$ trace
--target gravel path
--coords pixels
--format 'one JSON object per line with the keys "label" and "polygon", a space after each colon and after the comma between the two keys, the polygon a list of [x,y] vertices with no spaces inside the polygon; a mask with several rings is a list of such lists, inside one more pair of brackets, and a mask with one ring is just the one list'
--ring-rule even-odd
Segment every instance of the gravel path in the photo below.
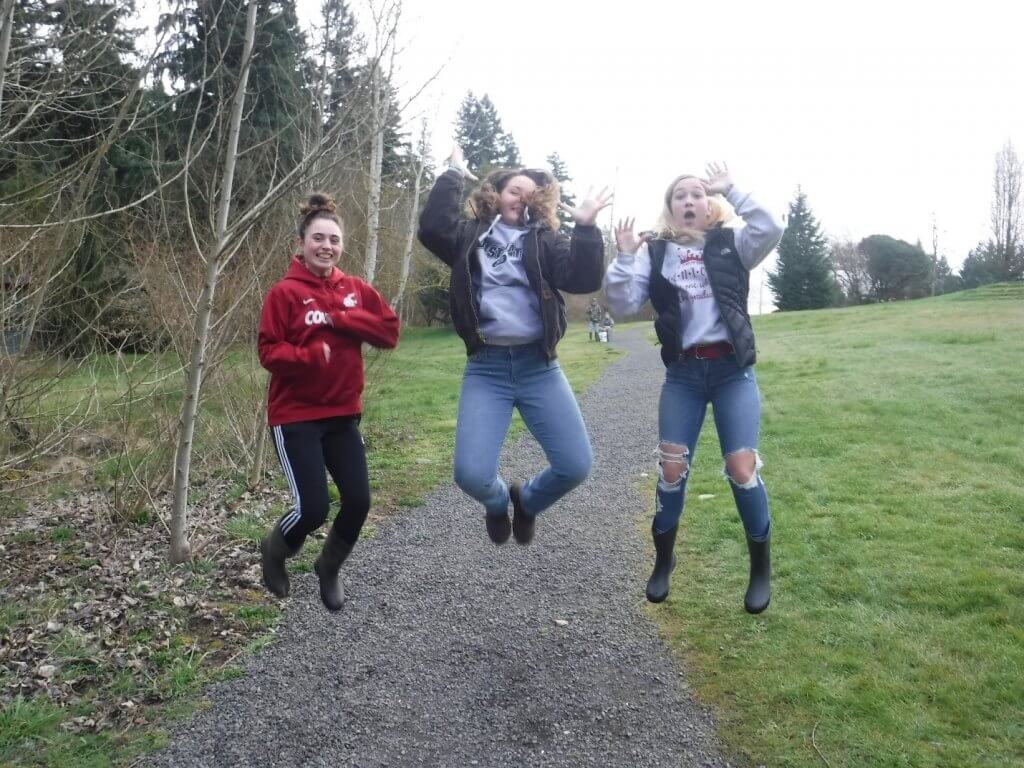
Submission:
{"label": "gravel path", "polygon": [[[361,542],[343,569],[348,597],[344,611],[332,616],[319,604],[313,575],[296,577],[276,642],[246,663],[244,676],[207,689],[208,706],[173,731],[169,747],[150,764],[173,766],[442,766],[446,767],[595,766],[725,766],[708,714],[690,698],[680,671],[641,609],[650,548],[638,530],[638,517],[649,515],[633,486],[640,472],[651,472],[657,395],[664,370],[656,351],[634,330],[617,334],[614,344],[628,353],[611,364],[580,401],[596,453],[592,478],[538,520],[535,543],[525,548],[511,542],[497,549],[486,537],[480,508],[450,484],[432,493],[424,507],[408,510],[381,526],[373,539]],[[541,465],[541,450],[528,434],[506,449],[502,467],[506,478],[524,477]]]}

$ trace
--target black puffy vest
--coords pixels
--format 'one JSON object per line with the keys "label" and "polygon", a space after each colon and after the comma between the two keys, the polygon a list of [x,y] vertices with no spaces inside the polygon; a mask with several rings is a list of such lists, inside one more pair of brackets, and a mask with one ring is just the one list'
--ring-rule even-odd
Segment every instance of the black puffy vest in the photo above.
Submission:
{"label": "black puffy vest", "polygon": [[[749,287],[749,271],[741,262],[735,248],[735,233],[733,229],[718,227],[706,232],[703,258],[710,285],[739,364],[745,366],[756,362],[755,340],[747,307]],[[666,366],[679,359],[681,351],[680,320],[677,289],[661,274],[668,241],[657,239],[649,242],[651,269],[649,288],[650,301],[656,313],[655,330],[662,347],[661,355]]]}

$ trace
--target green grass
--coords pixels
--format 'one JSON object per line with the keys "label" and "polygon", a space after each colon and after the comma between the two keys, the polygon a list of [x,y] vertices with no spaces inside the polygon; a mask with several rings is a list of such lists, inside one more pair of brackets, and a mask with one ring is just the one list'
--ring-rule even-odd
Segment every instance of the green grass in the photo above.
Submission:
{"label": "green grass", "polygon": [[762,452],[773,517],[774,594],[771,608],[760,617],[746,616],[741,608],[746,576],[746,550],[729,489],[721,477],[713,424],[706,425],[691,478],[679,549],[681,556],[668,602],[652,611],[672,645],[690,660],[691,680],[701,698],[714,707],[724,741],[744,760],[771,766],[851,766],[948,767],[1024,765],[1024,406],[1024,287],[1004,285],[929,300],[756,318],[760,362],[756,368],[763,397]]}
{"label": "green grass", "polygon": [[[201,655],[177,642],[164,653],[154,675],[141,678],[127,671],[114,678],[103,692],[88,690],[82,700],[62,709],[40,695],[29,699],[19,697],[0,707],[0,765],[13,768],[107,768],[113,765],[124,764],[158,746],[164,737],[161,731],[136,728],[120,733],[112,731],[73,733],[61,726],[76,717],[89,718],[96,716],[97,697],[104,696],[115,702],[131,698],[138,700],[152,694],[168,700],[162,712],[164,718],[171,719],[186,714],[193,706],[190,698],[205,680],[213,679],[213,674],[201,668]],[[63,675],[76,674],[76,665],[66,664],[62,669]],[[70,653],[73,648],[53,649],[58,659],[61,652]],[[83,665],[81,672],[92,671]]]}
{"label": "green grass", "polygon": [[10,705],[0,709],[0,765],[16,768],[31,766],[51,766],[55,768],[98,768],[112,765],[107,754],[112,740],[102,734],[74,735],[60,730],[59,723],[70,714],[41,698],[29,700],[18,698]]}

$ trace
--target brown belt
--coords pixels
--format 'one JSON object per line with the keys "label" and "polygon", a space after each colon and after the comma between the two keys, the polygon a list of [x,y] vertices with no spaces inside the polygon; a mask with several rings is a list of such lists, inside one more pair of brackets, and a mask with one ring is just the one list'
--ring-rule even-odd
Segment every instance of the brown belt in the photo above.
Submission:
{"label": "brown belt", "polygon": [[680,359],[692,359],[711,360],[726,357],[733,353],[733,346],[728,342],[723,341],[705,345],[696,345],[686,349],[680,354]]}

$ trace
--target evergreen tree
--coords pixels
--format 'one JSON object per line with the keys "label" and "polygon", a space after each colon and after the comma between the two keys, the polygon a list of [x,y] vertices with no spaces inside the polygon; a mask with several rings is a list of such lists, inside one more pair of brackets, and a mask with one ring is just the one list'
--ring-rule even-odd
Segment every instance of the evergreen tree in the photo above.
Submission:
{"label": "evergreen tree", "polygon": [[[0,153],[0,191],[7,199],[7,209],[32,219],[99,214],[134,200],[151,187],[155,176],[150,161],[150,125],[144,124],[147,106],[138,109],[134,133],[125,121],[113,127],[126,101],[138,107],[135,31],[126,26],[135,9],[132,0],[115,4],[109,0],[67,0],[62,3],[20,0],[15,9],[0,131],[6,134]],[[132,215],[124,212],[87,219],[68,233],[49,268],[41,268],[48,302],[62,310],[43,314],[33,329],[34,343],[72,355],[84,352],[103,340],[95,321],[123,285],[130,256],[123,233]],[[81,172],[98,156],[102,158],[95,175]],[[81,208],[53,210],[55,199],[65,206],[73,201]]]}
{"label": "evergreen tree", "polygon": [[[134,84],[137,75],[130,62],[136,54],[133,31],[126,27],[126,21],[134,12],[134,0],[116,4],[102,0],[71,0],[61,3],[20,0],[15,9],[3,104],[3,131],[7,134],[0,148],[0,189],[7,195],[41,180],[56,176],[92,154],[103,141],[108,128]],[[123,138],[118,137],[118,146],[106,158],[111,165],[101,182],[111,182],[100,196],[106,201],[124,201],[136,194],[140,180],[129,174],[136,161],[125,155]]]}
{"label": "evergreen tree", "polygon": [[522,162],[520,152],[517,143],[511,134],[503,133],[500,143],[501,156],[500,165],[511,168],[517,168],[522,166]]}
{"label": "evergreen tree", "polygon": [[402,130],[398,94],[390,82],[384,81],[384,150],[382,162],[382,173],[384,177],[391,179],[409,177],[409,166],[415,162],[412,156],[413,152],[409,139],[408,133]]}
{"label": "evergreen tree", "polygon": [[[312,121],[316,119],[315,97],[305,81],[310,71],[306,38],[298,23],[294,0],[278,0],[259,6],[254,57],[249,71],[246,106],[239,146],[253,148],[239,159],[233,196],[237,207],[244,207],[262,192],[270,172],[279,174],[291,169],[301,158]],[[181,149],[194,120],[199,134],[213,129],[216,136],[226,139],[227,132],[211,122],[226,119],[223,107],[230,102],[240,70],[248,0],[186,0],[174,14],[162,16],[161,28],[173,30],[175,43],[161,61],[162,69],[179,92],[196,89],[179,102],[174,123],[167,128],[168,144],[176,141]],[[211,187],[202,177],[214,178],[220,165],[212,152],[195,167],[201,181],[194,188]]]}
{"label": "evergreen tree", "polygon": [[954,292],[962,288],[961,280],[959,276],[953,273],[948,261],[945,256],[940,256],[935,263],[935,295],[939,295]]}
{"label": "evergreen tree", "polygon": [[993,241],[978,245],[969,252],[962,265],[960,272],[961,285],[965,288],[974,288],[999,281],[1000,253]]}
{"label": "evergreen tree", "polygon": [[871,285],[872,298],[879,301],[919,298],[931,294],[931,282],[932,262],[919,241],[916,245],[884,235],[872,235],[862,240],[857,248],[867,257],[867,269]]}
{"label": "evergreen tree", "polygon": [[518,147],[512,135],[505,133],[495,107],[486,94],[479,100],[469,91],[461,104],[457,118],[456,140],[462,148],[468,166],[482,176],[497,167],[518,167],[521,163]]}
{"label": "evergreen tree", "polygon": [[786,230],[777,249],[778,255],[776,270],[768,274],[769,285],[774,293],[776,306],[782,311],[820,308],[832,305],[838,292],[830,261],[828,244],[807,203],[806,195],[798,188],[796,199],[790,204]]}
{"label": "evergreen tree", "polygon": [[[576,203],[575,196],[568,193],[565,184],[572,180],[564,163],[557,151],[551,153],[546,159],[551,169],[552,174],[559,183],[561,203],[575,208]],[[559,209],[558,214],[560,222],[560,231],[567,235],[571,233],[573,220],[571,215]]]}
{"label": "evergreen tree", "polygon": [[327,126],[337,123],[349,107],[357,84],[357,68],[356,59],[364,52],[365,43],[357,33],[355,19],[346,0],[324,0],[321,7],[324,20],[324,38],[315,68],[317,72],[310,77],[311,81],[319,83],[324,113],[323,118]]}

